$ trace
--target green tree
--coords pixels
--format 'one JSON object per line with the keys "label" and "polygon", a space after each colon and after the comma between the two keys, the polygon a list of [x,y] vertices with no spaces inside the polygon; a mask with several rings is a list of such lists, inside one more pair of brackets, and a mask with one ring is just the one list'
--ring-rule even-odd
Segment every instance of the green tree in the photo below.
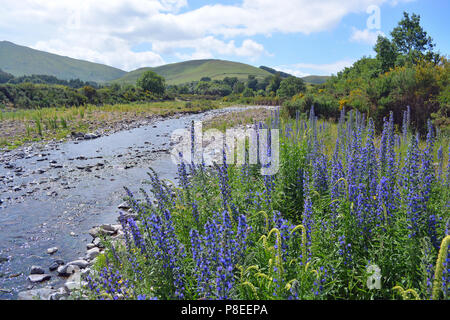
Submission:
{"label": "green tree", "polygon": [[142,76],[138,79],[137,84],[137,86],[141,87],[143,90],[148,91],[155,94],[162,95],[165,93],[165,79],[154,72],[152,71],[147,71],[142,74]]}
{"label": "green tree", "polygon": [[395,45],[399,52],[409,57],[410,62],[416,63],[420,59],[424,58],[430,61],[439,59],[439,55],[433,52],[434,44],[432,39],[422,27],[420,24],[420,15],[412,14],[411,18],[407,12],[403,12],[403,18],[391,32],[392,40],[393,44]]}
{"label": "green tree", "polygon": [[374,49],[378,55],[376,57],[380,63],[381,71],[386,72],[390,70],[390,68],[394,68],[397,59],[398,53],[397,47],[387,38],[383,36],[379,35]]}
{"label": "green tree", "polygon": [[257,90],[257,89],[258,82],[254,75],[248,75],[247,86],[249,88],[253,90],[253,91]]}
{"label": "green tree", "polygon": [[267,91],[276,93],[279,88],[280,84],[282,80],[282,79],[279,73],[277,73],[271,78],[268,88],[267,86]]}
{"label": "green tree", "polygon": [[207,94],[209,89],[212,84],[208,82],[204,81],[199,81],[196,86],[194,91],[195,91],[196,94],[206,95]]}
{"label": "green tree", "polygon": [[233,89],[233,93],[238,94],[242,93],[245,89],[245,86],[243,82],[239,81],[238,81],[234,84]]}
{"label": "green tree", "polygon": [[277,91],[277,95],[278,95],[283,98],[290,98],[297,94],[306,90],[306,88],[305,84],[303,80],[299,78],[291,76],[281,81],[279,89]]}
{"label": "green tree", "polygon": [[250,88],[247,87],[247,89],[246,87],[242,94],[244,98],[245,97],[254,97],[254,91]]}
{"label": "green tree", "polygon": [[236,77],[225,77],[223,80],[224,83],[228,85],[229,85],[232,89],[237,82],[238,82],[238,78]]}
{"label": "green tree", "polygon": [[272,78],[271,74],[270,76],[266,76],[263,80],[258,81],[257,89],[259,90],[263,90],[265,91],[268,86],[269,85]]}

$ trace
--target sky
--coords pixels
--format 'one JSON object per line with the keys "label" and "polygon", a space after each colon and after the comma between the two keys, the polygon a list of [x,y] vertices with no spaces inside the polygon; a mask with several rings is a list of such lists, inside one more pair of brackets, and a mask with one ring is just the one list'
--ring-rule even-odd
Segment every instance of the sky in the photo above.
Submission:
{"label": "sky", "polygon": [[194,59],[220,59],[236,61],[258,66],[264,65],[299,76],[335,74],[363,56],[374,56],[373,47],[378,34],[388,35],[403,16],[403,12],[420,14],[422,26],[433,39],[439,52],[447,56],[450,48],[449,24],[450,1],[446,0],[238,0],[218,1],[188,0],[0,0],[0,39],[52,53],[109,65],[128,71],[143,67],[155,66]]}

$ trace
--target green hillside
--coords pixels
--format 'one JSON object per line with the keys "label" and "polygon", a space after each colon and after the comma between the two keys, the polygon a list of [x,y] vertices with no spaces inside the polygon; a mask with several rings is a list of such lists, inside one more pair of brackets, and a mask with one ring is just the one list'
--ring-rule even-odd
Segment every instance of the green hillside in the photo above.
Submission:
{"label": "green hillside", "polygon": [[122,83],[135,84],[137,79],[147,70],[151,70],[164,77],[167,84],[172,85],[181,84],[199,80],[203,77],[208,77],[214,80],[221,80],[226,77],[236,77],[241,80],[246,80],[249,75],[253,75],[257,78],[261,79],[272,74],[265,70],[242,63],[220,60],[209,59],[207,60],[195,60],[177,63],[169,64],[153,68],[143,68],[132,71],[116,81]]}
{"label": "green hillside", "polygon": [[126,72],[122,70],[101,64],[75,59],[45,52],[18,45],[7,41],[0,41],[0,68],[4,71],[12,74],[17,77],[19,76],[36,74],[45,75],[51,75],[63,80],[78,79],[85,81],[105,82],[122,77]]}
{"label": "green hillside", "polygon": [[307,83],[316,84],[321,84],[326,82],[330,77],[331,76],[321,76],[312,75],[301,78]]}

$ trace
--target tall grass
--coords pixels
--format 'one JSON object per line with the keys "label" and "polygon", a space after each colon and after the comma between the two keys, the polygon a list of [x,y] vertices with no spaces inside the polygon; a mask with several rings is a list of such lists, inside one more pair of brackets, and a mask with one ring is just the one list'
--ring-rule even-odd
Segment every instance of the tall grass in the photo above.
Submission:
{"label": "tall grass", "polygon": [[[187,107],[185,102],[177,101],[162,101],[164,102],[136,103],[96,106],[90,105],[69,107],[26,109],[5,109],[0,112],[0,123],[7,121],[17,126],[17,130],[13,130],[14,135],[6,134],[0,130],[0,136],[10,144],[14,142],[14,146],[19,146],[15,142],[21,141],[25,142],[31,138],[46,139],[50,139],[56,137],[65,136],[72,130],[86,130],[90,127],[96,129],[112,120],[119,121],[126,117],[132,119],[136,119],[147,116],[158,115],[164,116],[182,112],[199,112],[229,105],[231,103],[217,102],[208,102],[206,105],[198,101],[194,101]],[[28,127],[30,122],[32,122],[37,137],[33,137]]]}

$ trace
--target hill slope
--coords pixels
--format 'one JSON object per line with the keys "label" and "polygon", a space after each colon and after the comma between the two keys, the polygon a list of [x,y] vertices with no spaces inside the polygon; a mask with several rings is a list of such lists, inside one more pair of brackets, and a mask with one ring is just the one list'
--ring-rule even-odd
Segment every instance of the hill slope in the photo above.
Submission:
{"label": "hill slope", "polygon": [[170,85],[174,85],[186,83],[199,80],[203,77],[209,77],[213,80],[221,80],[226,77],[236,77],[241,80],[246,80],[249,75],[254,75],[256,78],[261,79],[272,74],[262,69],[245,64],[236,62],[222,60],[208,59],[206,60],[195,60],[177,63],[169,64],[153,68],[143,68],[132,71],[128,73],[124,76],[114,81],[121,83],[135,84],[137,79],[147,70],[151,70],[162,76],[166,79],[166,83]]}
{"label": "hill slope", "polygon": [[7,41],[0,41],[0,68],[4,71],[12,74],[17,77],[19,76],[36,74],[45,75],[51,75],[63,80],[78,79],[85,81],[105,82],[121,77],[127,73],[122,70],[105,65],[71,58],[45,52],[18,45]]}
{"label": "hill slope", "polygon": [[325,76],[309,75],[311,76],[306,76],[302,78],[306,83],[317,84],[321,84],[326,82],[330,77],[331,76]]}

